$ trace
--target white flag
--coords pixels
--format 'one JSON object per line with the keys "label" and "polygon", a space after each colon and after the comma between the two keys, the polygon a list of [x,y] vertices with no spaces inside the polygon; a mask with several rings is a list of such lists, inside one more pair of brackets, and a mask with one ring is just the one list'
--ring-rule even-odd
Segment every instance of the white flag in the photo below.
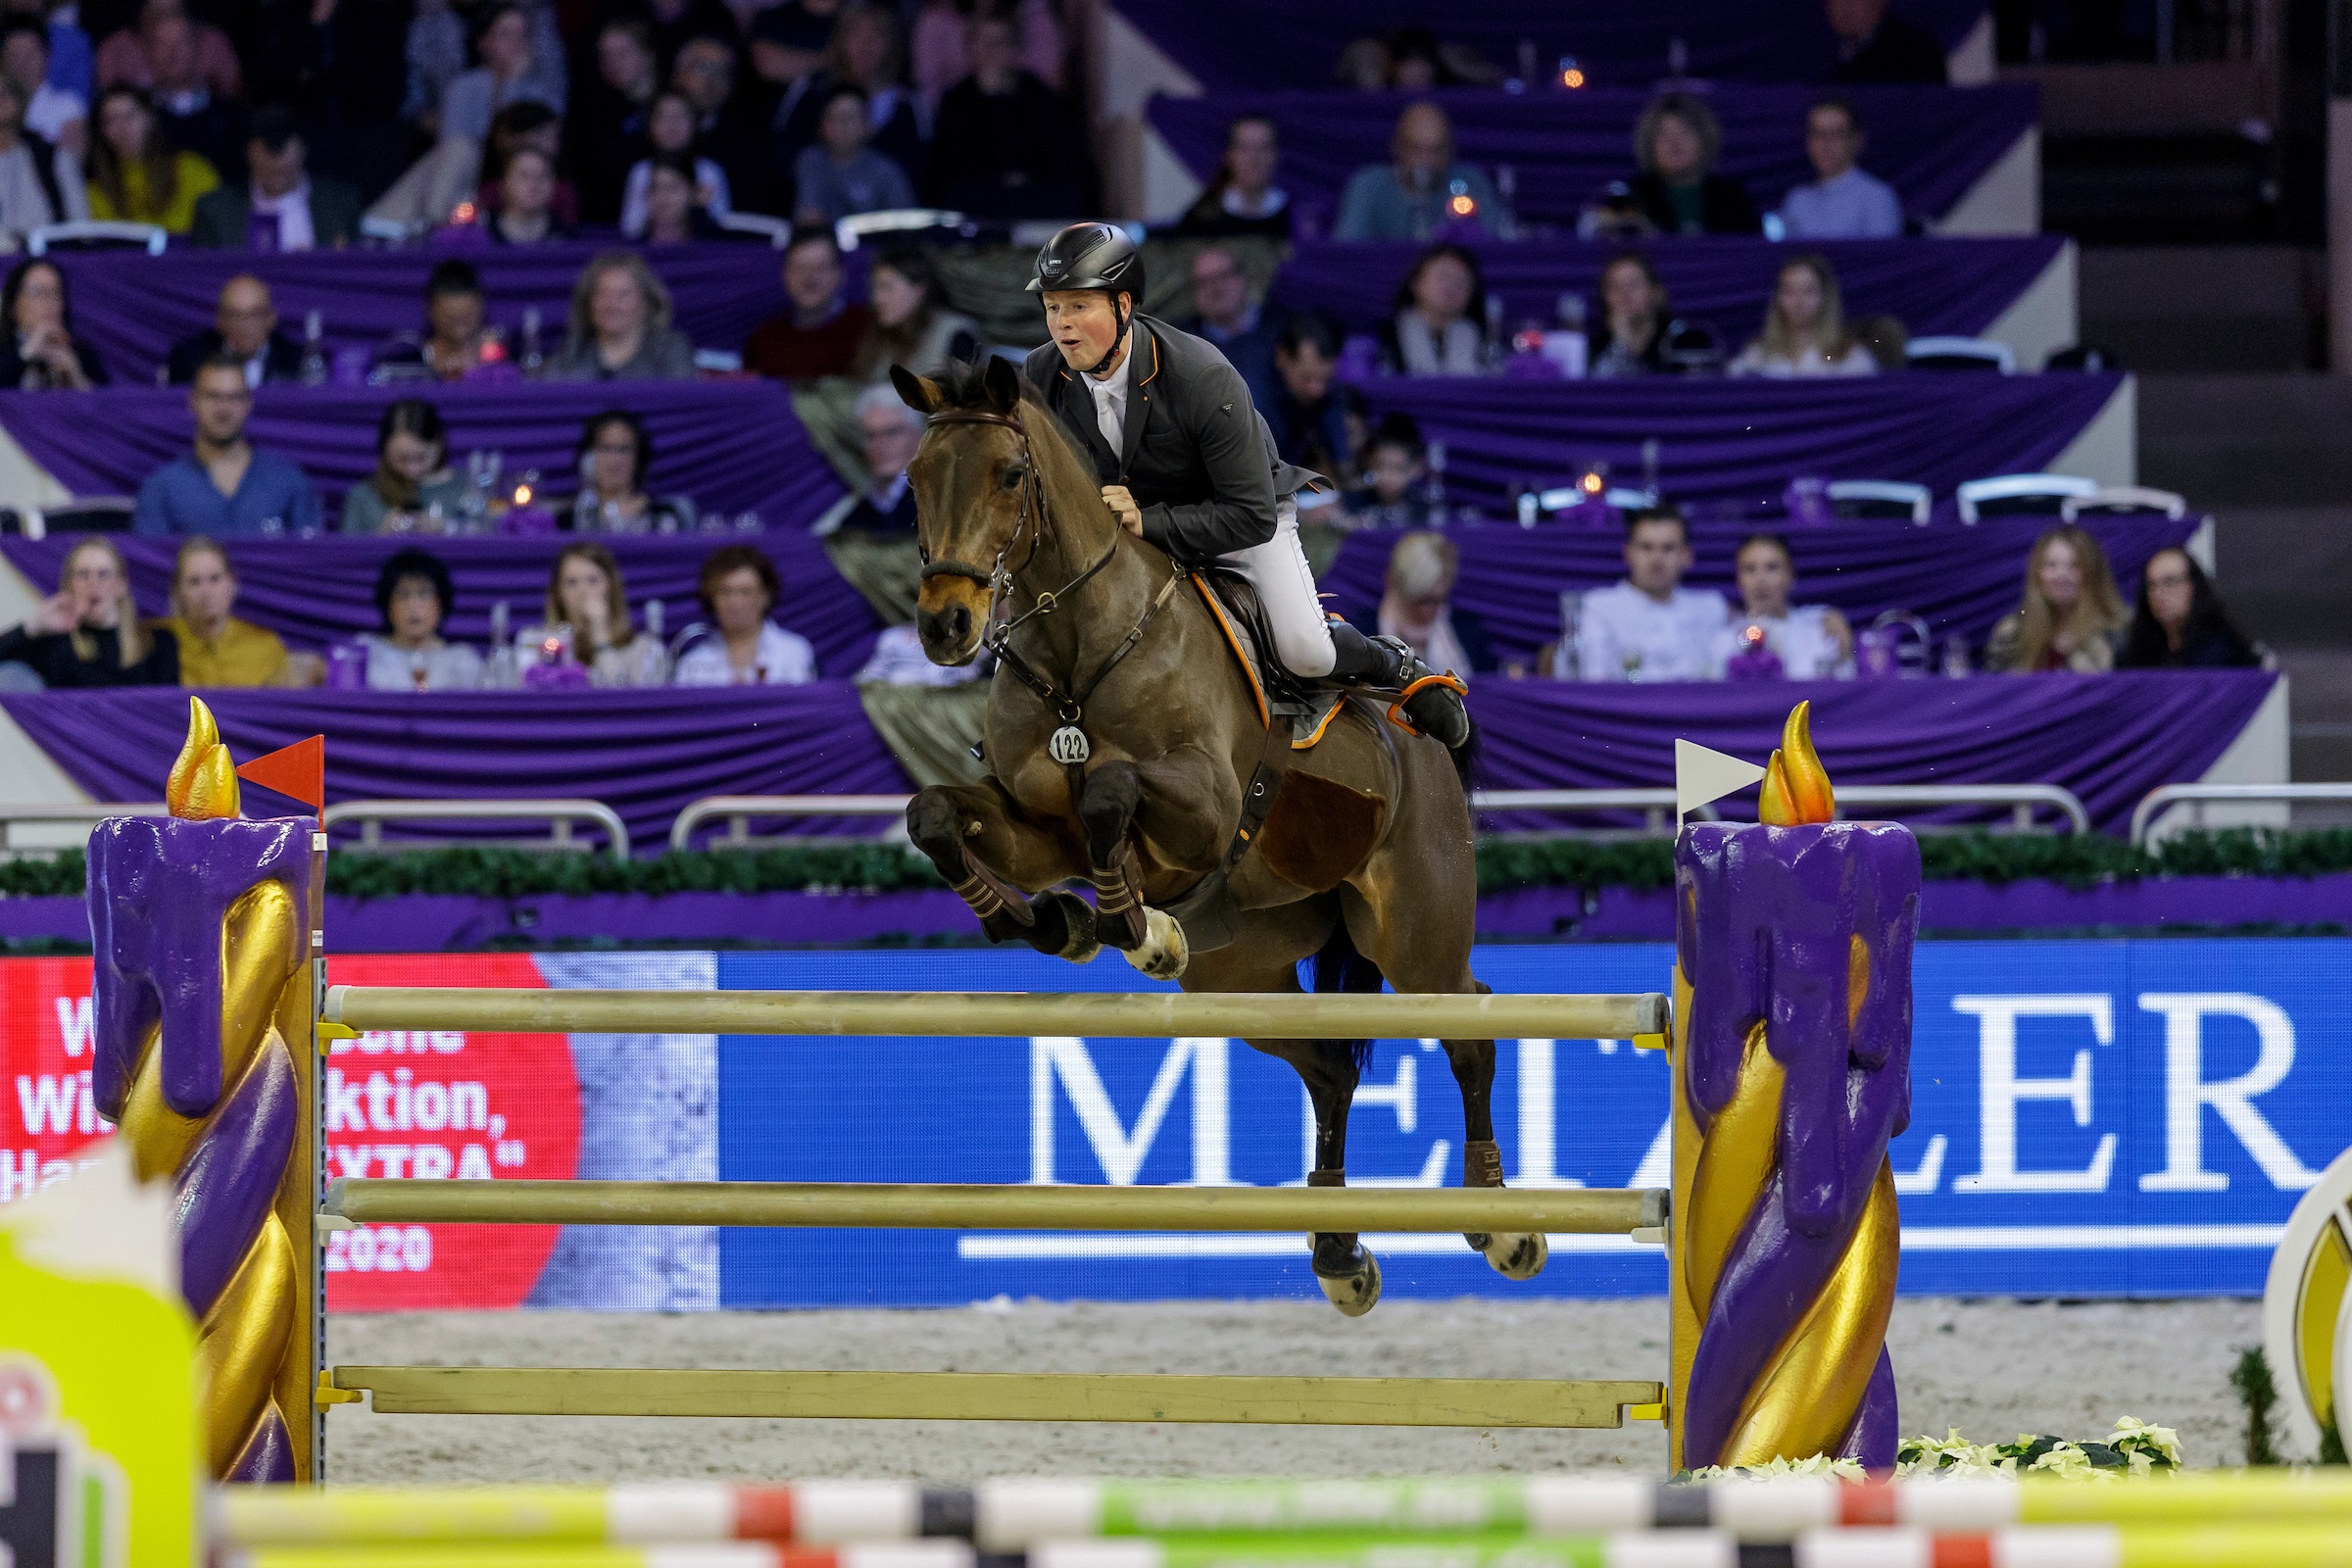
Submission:
{"label": "white flag", "polygon": [[1678,818],[1764,778],[1766,768],[1680,738],[1675,741],[1675,783]]}

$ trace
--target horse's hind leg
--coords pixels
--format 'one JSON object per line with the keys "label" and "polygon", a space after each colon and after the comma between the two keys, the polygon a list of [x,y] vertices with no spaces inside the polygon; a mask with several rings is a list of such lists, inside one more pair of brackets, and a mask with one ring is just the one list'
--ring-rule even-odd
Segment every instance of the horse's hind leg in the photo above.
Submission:
{"label": "horse's hind leg", "polygon": [[[990,941],[1020,940],[1049,955],[1084,963],[1099,953],[1094,909],[1082,900],[1052,886],[1079,872],[1068,845],[1015,818],[994,777],[972,786],[932,786],[919,791],[910,802],[906,819],[910,839],[974,911]],[[1031,898],[1020,892],[1023,885],[1048,889]]]}

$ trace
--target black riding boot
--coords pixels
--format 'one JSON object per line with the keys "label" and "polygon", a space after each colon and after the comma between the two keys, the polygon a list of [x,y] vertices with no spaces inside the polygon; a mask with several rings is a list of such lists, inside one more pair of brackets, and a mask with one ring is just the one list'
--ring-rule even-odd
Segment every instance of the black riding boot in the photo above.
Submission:
{"label": "black riding boot", "polygon": [[[1368,637],[1349,623],[1335,621],[1330,624],[1336,653],[1332,680],[1400,690],[1435,673],[1400,640],[1389,637]],[[1417,731],[1434,736],[1451,750],[1459,750],[1470,739],[1470,721],[1460,694],[1448,686],[1433,681],[1413,693],[1403,704],[1403,715]]]}

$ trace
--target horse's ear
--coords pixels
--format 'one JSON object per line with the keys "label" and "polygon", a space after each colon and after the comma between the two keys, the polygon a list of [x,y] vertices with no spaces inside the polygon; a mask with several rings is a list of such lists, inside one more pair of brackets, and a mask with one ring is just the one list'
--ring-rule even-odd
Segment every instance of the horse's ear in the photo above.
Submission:
{"label": "horse's ear", "polygon": [[984,368],[983,385],[997,414],[1012,415],[1021,403],[1020,372],[1010,361],[1001,356],[991,356]]}
{"label": "horse's ear", "polygon": [[911,409],[927,416],[938,413],[944,404],[944,394],[937,382],[907,370],[904,366],[894,365],[890,371],[892,382],[904,402]]}

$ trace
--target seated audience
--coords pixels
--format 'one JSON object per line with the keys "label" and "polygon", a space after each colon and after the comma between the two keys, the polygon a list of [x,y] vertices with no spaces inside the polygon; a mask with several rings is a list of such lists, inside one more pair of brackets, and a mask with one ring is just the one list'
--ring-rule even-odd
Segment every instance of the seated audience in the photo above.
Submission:
{"label": "seated audience", "polygon": [[1917,26],[1889,13],[1889,0],[1825,0],[1825,15],[1838,40],[1838,62],[1832,74],[1832,80],[1856,83],[1901,83],[1945,84],[1949,78],[1946,53],[1936,39]]}
{"label": "seated audience", "polygon": [[1874,357],[1846,331],[1837,276],[1824,257],[1804,254],[1786,261],[1781,267],[1772,302],[1768,307],[1762,333],[1730,364],[1730,374],[1779,378],[1874,374],[1880,368]]}
{"label": "seated audience", "polygon": [[174,22],[188,29],[187,46],[197,63],[197,79],[211,91],[230,100],[243,95],[242,73],[236,52],[228,36],[216,26],[190,21],[182,0],[147,0],[138,13],[136,24],[112,33],[98,47],[95,59],[95,82],[102,89],[124,83],[145,90],[157,86],[158,40]]}
{"label": "seated audience", "polygon": [[818,225],[795,229],[788,242],[780,272],[789,308],[760,323],[748,337],[743,352],[744,368],[777,379],[798,380],[849,373],[855,356],[873,326],[874,317],[865,306],[847,301],[844,292],[845,271],[837,240],[830,226]]}
{"label": "seated audience", "polygon": [[1392,140],[1392,163],[1358,169],[1348,180],[1332,236],[1336,239],[1428,240],[1442,230],[1461,229],[1510,237],[1515,223],[1483,171],[1454,159],[1450,122],[1442,107],[1427,101],[1411,104],[1400,115]]}
{"label": "seated audience", "polygon": [[[910,78],[926,102],[935,108],[946,93],[967,71],[967,44],[970,17],[987,8],[976,0],[928,0],[914,21],[909,40]],[[1020,0],[1011,8],[1018,23],[1022,67],[1057,92],[1065,86],[1066,39],[1054,0]]]}
{"label": "seated audience", "polygon": [[996,662],[994,656],[984,651],[970,662],[961,666],[938,664],[929,659],[912,622],[886,627],[879,635],[869,658],[853,678],[859,685],[942,688],[965,685],[991,674]]}
{"label": "seated audience", "polygon": [[1602,269],[1597,289],[1601,309],[1588,334],[1588,374],[1594,377],[1622,377],[1667,373],[1671,368],[1665,354],[1671,331],[1666,289],[1649,258],[1638,251],[1625,251],[1612,258]]}
{"label": "seated audience", "polygon": [[1221,165],[1176,226],[1179,233],[1213,237],[1256,235],[1280,241],[1292,238],[1293,217],[1287,192],[1273,184],[1278,161],[1278,132],[1271,118],[1247,114],[1230,122]]}
{"label": "seated audience", "polygon": [[1487,303],[1479,258],[1462,245],[1446,242],[1431,246],[1415,262],[1398,292],[1395,314],[1384,332],[1383,364],[1393,373],[1416,375],[1479,375],[1492,369],[1492,349],[1487,330]]}
{"label": "seated audience", "polygon": [[1628,514],[1624,549],[1627,578],[1612,586],[1583,595],[1576,631],[1577,678],[1592,681],[1658,682],[1711,680],[1721,677],[1721,634],[1729,613],[1723,595],[1713,590],[1684,588],[1681,583],[1692,561],[1688,524],[1679,509],[1664,505]]}
{"label": "seated audience", "polygon": [[2073,523],[2050,527],[2037,539],[2029,558],[2022,606],[1996,622],[1985,650],[1986,671],[2013,673],[2102,673],[2113,669],[2124,631],[2132,620],[2096,537]]}
{"label": "seated audience", "polygon": [[1248,276],[1231,251],[1211,244],[1195,254],[1190,271],[1194,318],[1179,324],[1215,345],[1249,386],[1254,403],[1262,409],[1272,397],[1274,375],[1272,358],[1280,324],[1251,298]]}
{"label": "seated audience", "polygon": [[234,93],[221,93],[209,82],[192,24],[183,16],[172,15],[154,20],[148,33],[152,80],[142,84],[167,134],[173,143],[204,158],[219,172],[228,179],[242,179],[246,123],[246,112]]}
{"label": "seated audience", "polygon": [[815,679],[816,669],[812,646],[804,638],[777,625],[768,618],[780,597],[782,582],[771,561],[756,547],[738,544],[719,547],[704,562],[699,578],[699,596],[710,624],[701,640],[692,642],[676,660],[672,683],[683,686],[721,686],[747,684],[802,684]]}
{"label": "seated audience", "polygon": [[2143,566],[2134,613],[2117,662],[2119,668],[2248,667],[2262,662],[2259,653],[2230,617],[2205,570],[2182,549],[2169,548],[2156,552]]}
{"label": "seated audience", "polygon": [[869,385],[857,399],[856,416],[862,437],[862,451],[871,480],[862,492],[841,499],[811,525],[811,532],[821,538],[842,530],[875,536],[913,538],[917,524],[916,505],[906,471],[922,440],[926,423],[922,416],[906,406],[890,384]]}
{"label": "seated audience", "polygon": [[[774,114],[771,157],[780,172],[792,170],[808,149],[829,138],[822,122],[836,93],[849,87],[863,94],[863,141],[869,151],[888,160],[912,183],[927,168],[931,130],[929,106],[906,84],[897,7],[863,0],[841,11],[830,35],[821,68],[789,84]],[[810,200],[804,184],[794,206],[808,208]]]}
{"label": "seated audience", "polygon": [[757,12],[747,33],[755,71],[764,80],[784,86],[808,77],[821,70],[838,16],[845,10],[845,0],[784,0]]}
{"label": "seated audience", "polygon": [[712,219],[703,205],[696,163],[685,154],[658,153],[644,165],[648,172],[642,204],[643,228],[636,238],[648,246],[664,246],[707,241],[726,241],[739,238]]}
{"label": "seated audience", "polygon": [[410,98],[421,127],[436,137],[431,149],[416,161],[369,209],[370,216],[418,229],[443,224],[476,188],[491,144],[495,116],[514,102],[532,101],[561,117],[568,96],[560,37],[555,33],[551,6],[528,11],[512,0],[502,0],[477,13],[472,31],[479,64],[449,78],[437,94],[413,88]]}
{"label": "seated audience", "polygon": [[143,92],[132,86],[107,88],[99,102],[87,184],[88,214],[93,220],[149,222],[175,234],[185,234],[193,227],[195,204],[221,184],[214,167],[196,154],[173,148]]}
{"label": "seated audience", "polygon": [[224,549],[210,538],[195,535],[182,541],[175,556],[171,601],[172,616],[156,624],[178,646],[179,683],[188,687],[316,686],[323,670],[317,655],[291,656],[276,633],[232,615],[238,583]]}
{"label": "seated audience", "polygon": [[[614,16],[604,22],[596,35],[597,77],[572,102],[566,127],[566,162],[578,182],[582,220],[602,223],[614,221],[620,213],[626,172],[647,140],[651,108],[661,88],[662,63],[654,51],[651,30],[642,17]],[[688,113],[685,140],[691,140],[691,117]]]}
{"label": "seated audience", "polygon": [[1001,13],[977,13],[966,31],[969,74],[942,96],[934,125],[928,190],[933,204],[983,219],[1058,219],[1089,208],[1092,140],[1073,105],[1021,66],[1019,24]]}
{"label": "seated audience", "polygon": [[320,504],[306,475],[295,465],[251,445],[244,430],[255,401],[243,362],[224,355],[204,363],[195,372],[188,399],[195,420],[194,449],[152,473],[139,489],[131,527],[141,534],[269,535],[317,533],[320,526]]}
{"label": "seated audience", "polygon": [[95,91],[94,51],[90,33],[81,25],[77,4],[70,0],[10,0],[6,8],[37,20],[46,17],[50,55],[48,80],[63,91],[72,92],[87,103]]}
{"label": "seated audience", "polygon": [[736,93],[737,56],[735,44],[723,37],[705,35],[690,40],[678,53],[671,76],[670,87],[684,97],[693,113],[693,155],[716,165],[725,172],[732,209],[766,212],[786,210],[785,192],[770,192],[770,125],[763,96],[752,92]]}
{"label": "seated audience", "polygon": [[1351,389],[1337,385],[1338,336],[1329,321],[1308,313],[1292,318],[1283,328],[1275,349],[1276,387],[1272,401],[1261,409],[1281,459],[1343,484],[1353,475],[1355,450],[1361,439],[1360,403]]}
{"label": "seated audience", "polygon": [[248,272],[229,277],[217,298],[214,324],[174,343],[166,361],[169,384],[191,384],[200,366],[222,356],[243,364],[248,386],[257,387],[268,382],[295,382],[301,380],[304,347],[278,329],[279,318],[267,283]]}
{"label": "seated audience", "polygon": [[26,234],[52,223],[85,220],[89,215],[84,179],[73,157],[29,129],[24,122],[25,97],[13,79],[0,73],[0,234],[13,249]]}
{"label": "seated audience", "polygon": [[411,374],[443,381],[514,373],[500,330],[486,323],[486,298],[477,271],[463,259],[451,258],[436,265],[427,279],[424,298],[426,324],[423,334],[403,333],[377,354],[374,367],[396,378]]}
{"label": "seated audience", "polygon": [[635,534],[693,532],[699,514],[693,502],[682,496],[655,497],[644,488],[652,459],[651,437],[640,416],[615,409],[591,417],[585,425],[575,454],[582,483],[571,507],[571,529],[583,533]]}
{"label": "seated audience", "polygon": [[873,324],[850,366],[850,374],[886,385],[892,366],[903,366],[920,375],[937,375],[953,361],[975,362],[984,350],[978,323],[972,318],[947,308],[937,264],[930,253],[908,245],[884,250],[874,261],[868,277]]}
{"label": "seated audience", "polygon": [[542,624],[522,631],[515,645],[526,666],[536,657],[545,657],[552,642],[562,659],[584,668],[589,685],[612,688],[654,687],[668,684],[668,662],[662,640],[632,625],[621,569],[609,548],[598,542],[577,542],[566,545],[557,557],[550,573]]}
{"label": "seated audience", "polygon": [[566,243],[575,238],[575,232],[559,220],[552,210],[557,182],[553,160],[536,146],[517,147],[505,163],[498,184],[499,199],[495,211],[476,211],[475,220],[482,234],[494,245],[519,247]]}
{"label": "seated audience", "polygon": [[1845,99],[1828,98],[1813,105],[1806,118],[1805,148],[1817,178],[1790,189],[1779,212],[1786,239],[1802,241],[1897,237],[1904,231],[1902,202],[1890,186],[1860,169],[1857,162],[1866,140],[1856,109]]}
{"label": "seated audience", "polygon": [[1791,607],[1794,580],[1793,558],[1787,539],[1777,533],[1756,533],[1741,543],[1735,562],[1741,608],[1725,625],[1717,662],[1728,669],[1739,669],[1740,655],[1757,663],[1756,654],[1769,655],[1779,667],[1770,671],[1793,680],[1822,679],[1852,674],[1854,640],[1852,629],[1838,610],[1826,606]]}
{"label": "seated audience", "polygon": [[171,631],[151,628],[141,620],[119,549],[104,536],[89,536],[74,544],[61,564],[59,592],[37,604],[26,623],[0,635],[0,690],[174,685],[179,677],[177,645]]}
{"label": "seated audience", "polygon": [[0,69],[15,85],[27,106],[24,120],[25,127],[68,154],[79,165],[87,159],[87,92],[52,81],[54,55],[49,26],[35,16],[16,14],[0,24]]}
{"label": "seated audience", "polygon": [[566,345],[546,370],[549,379],[586,381],[691,378],[695,373],[693,344],[671,324],[672,304],[668,289],[637,254],[627,251],[607,251],[584,267],[572,292]]}
{"label": "seated audience", "polygon": [[1352,521],[1359,526],[1422,526],[1430,520],[1431,506],[1427,488],[1427,450],[1416,423],[1407,416],[1392,414],[1383,419],[1365,442],[1361,452],[1362,487],[1346,496],[1346,511]]}
{"label": "seated audience", "polygon": [[1403,640],[1431,670],[1465,679],[1498,667],[1481,617],[1451,606],[1449,597],[1459,571],[1456,546],[1440,533],[1420,530],[1405,533],[1393,548],[1387,568],[1384,596],[1376,608],[1350,617],[1361,631]]}
{"label": "seated audience", "polygon": [[19,261],[0,287],[0,311],[10,329],[0,336],[0,388],[23,391],[57,389],[84,390],[109,382],[107,373],[93,347],[73,333],[66,280],[57,263],[44,259]]}
{"label": "seated audience", "polygon": [[346,492],[339,521],[340,531],[351,535],[395,532],[446,533],[456,529],[467,490],[466,481],[448,466],[445,427],[436,407],[425,400],[401,399],[387,406],[378,421],[377,469]]}
{"label": "seated audience", "polygon": [[467,26],[451,0],[416,0],[404,42],[405,88],[400,117],[429,138],[437,131],[441,104],[449,84],[468,68]]}
{"label": "seated audience", "polygon": [[307,147],[288,110],[272,106],[258,110],[251,119],[246,153],[248,183],[224,185],[196,202],[189,238],[195,245],[262,251],[302,251],[346,247],[356,236],[362,212],[358,189],[340,180],[314,177],[307,172]]}
{"label": "seated audience", "polygon": [[1635,131],[1634,150],[1641,172],[1628,187],[1632,199],[1651,226],[1662,235],[1759,233],[1762,223],[1744,186],[1734,177],[1713,172],[1721,148],[1721,125],[1704,101],[1690,92],[1675,90],[1661,94],[1646,108]]}
{"label": "seated audience", "polygon": [[629,8],[646,23],[656,58],[664,65],[672,61],[687,42],[700,36],[719,36],[735,42],[740,39],[741,18],[750,8],[711,0],[633,0]]}
{"label": "seated audience", "polygon": [[837,222],[843,218],[871,212],[911,208],[917,204],[911,184],[897,163],[868,145],[867,99],[863,89],[844,84],[831,89],[819,113],[817,142],[801,149],[794,166],[796,220],[805,223]]}
{"label": "seated audience", "polygon": [[622,193],[619,221],[623,235],[633,239],[644,236],[647,220],[646,204],[654,161],[666,154],[691,158],[699,207],[715,220],[731,213],[731,192],[725,172],[715,161],[695,155],[696,127],[694,109],[682,95],[671,89],[656,96],[646,114],[646,139],[650,153],[629,168]]}
{"label": "seated audience", "polygon": [[555,223],[566,232],[577,228],[579,200],[571,182],[562,174],[564,120],[545,106],[529,99],[508,104],[493,117],[489,144],[483,160],[483,178],[472,197],[477,216],[502,213],[505,201],[504,177],[513,158],[525,147],[540,152],[556,172],[546,207]]}
{"label": "seated audience", "polygon": [[357,639],[367,654],[366,680],[367,689],[391,691],[470,690],[483,685],[484,661],[473,647],[445,640],[440,632],[454,606],[454,585],[446,564],[430,553],[414,547],[400,550],[385,561],[378,573],[373,599],[381,616],[379,630]]}

